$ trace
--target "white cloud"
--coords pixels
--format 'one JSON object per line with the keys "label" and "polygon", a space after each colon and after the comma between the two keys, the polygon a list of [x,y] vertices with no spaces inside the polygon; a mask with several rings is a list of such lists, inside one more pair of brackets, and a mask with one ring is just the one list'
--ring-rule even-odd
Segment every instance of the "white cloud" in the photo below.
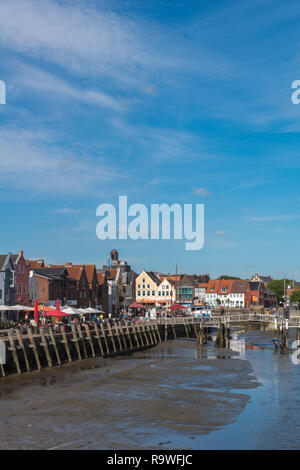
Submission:
{"label": "white cloud", "polygon": [[98,90],[82,89],[72,86],[68,83],[52,74],[46,72],[36,67],[22,65],[18,65],[17,64],[13,81],[24,87],[28,88],[31,91],[36,91],[46,93],[51,101],[55,100],[62,97],[68,100],[84,103],[95,106],[99,106],[103,108],[108,108],[117,111],[122,111],[125,107],[125,103],[120,100],[122,99],[116,99],[108,94]]}
{"label": "white cloud", "polygon": [[252,217],[247,217],[247,220],[255,222],[275,222],[279,221],[296,219],[300,218],[300,214],[285,214],[283,215],[272,216]]}
{"label": "white cloud", "polygon": [[211,191],[206,188],[202,187],[204,188],[199,188],[195,189],[195,193],[203,197],[211,196],[212,195]]}
{"label": "white cloud", "polygon": [[217,236],[224,236],[225,233],[221,230],[218,230],[216,233]]}
{"label": "white cloud", "polygon": [[82,209],[73,209],[68,206],[66,206],[64,207],[59,209],[55,209],[51,211],[52,213],[59,214],[77,214],[82,212]]}
{"label": "white cloud", "polygon": [[55,135],[40,131],[27,131],[14,128],[1,128],[0,133],[0,165],[1,169],[0,176],[0,184],[5,187],[21,190],[27,190],[37,193],[59,193],[64,194],[91,193],[102,187],[104,183],[125,177],[124,170],[120,171],[110,165],[102,158],[96,157],[92,154],[67,149],[55,143]]}

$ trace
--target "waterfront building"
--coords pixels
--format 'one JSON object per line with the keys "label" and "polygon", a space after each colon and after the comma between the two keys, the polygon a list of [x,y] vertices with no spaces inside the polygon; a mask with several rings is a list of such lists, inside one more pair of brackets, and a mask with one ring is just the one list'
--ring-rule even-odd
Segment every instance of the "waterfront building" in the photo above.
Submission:
{"label": "waterfront building", "polygon": [[57,268],[52,267],[50,268],[41,268],[32,270],[34,276],[38,285],[39,302],[48,305],[55,305],[58,298],[60,301],[61,305],[68,305],[76,307],[77,305],[77,280],[70,277],[66,268],[64,267]]}
{"label": "waterfront building", "polygon": [[109,298],[108,287],[108,283],[106,275],[106,273],[97,271],[98,287],[97,308],[106,313],[111,313],[113,312],[109,310],[109,303],[108,296]]}
{"label": "waterfront building", "polygon": [[136,289],[136,300],[138,303],[142,303],[148,306],[156,306],[157,300],[158,287],[161,283],[161,280],[152,271],[146,272],[148,271],[143,270],[137,277],[135,281]]}
{"label": "waterfront building", "polygon": [[251,293],[249,284],[249,280],[220,280],[210,280],[208,283],[207,289],[205,297],[206,302],[213,307],[216,307],[220,305],[231,308],[238,308],[249,307],[251,304]]}
{"label": "waterfront building", "polygon": [[7,253],[9,254],[0,255],[0,305],[11,305],[15,304],[15,269],[11,253]]}
{"label": "waterfront building", "polygon": [[266,288],[268,284],[274,280],[270,275],[268,276],[263,276],[257,274],[253,275],[249,282],[262,282],[265,284]]}
{"label": "waterfront building", "polygon": [[251,294],[251,301],[252,305],[264,305],[264,303],[266,288],[265,283],[262,281],[249,281],[249,283]]}
{"label": "waterfront building", "polygon": [[18,254],[12,254],[12,258],[14,266],[15,274],[15,290],[14,295],[15,299],[15,303],[22,305],[28,305],[29,301],[29,273],[30,269],[24,258],[22,249]]}
{"label": "waterfront building", "polygon": [[176,281],[172,281],[166,278],[163,278],[157,288],[157,293],[155,303],[155,305],[159,306],[163,306],[167,307],[172,305],[172,304],[176,302]]}

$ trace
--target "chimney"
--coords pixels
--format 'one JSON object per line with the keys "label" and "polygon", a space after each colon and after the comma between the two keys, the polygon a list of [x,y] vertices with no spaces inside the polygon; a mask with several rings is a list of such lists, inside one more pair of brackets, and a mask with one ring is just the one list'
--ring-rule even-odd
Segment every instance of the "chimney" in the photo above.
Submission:
{"label": "chimney", "polygon": [[72,263],[70,262],[66,262],[65,266],[72,266]]}

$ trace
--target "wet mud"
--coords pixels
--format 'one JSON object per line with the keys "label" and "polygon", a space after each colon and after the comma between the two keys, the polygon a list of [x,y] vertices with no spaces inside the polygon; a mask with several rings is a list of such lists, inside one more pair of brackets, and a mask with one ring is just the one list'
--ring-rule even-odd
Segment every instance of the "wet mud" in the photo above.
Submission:
{"label": "wet mud", "polygon": [[0,398],[1,434],[0,449],[174,449],[197,448],[197,438],[236,421],[251,397],[247,391],[259,385],[252,373],[252,367],[248,361],[240,359],[237,352],[215,349],[211,346],[198,346],[191,338],[163,343],[148,351],[136,353],[129,357],[88,360],[60,367],[2,379],[0,385]]}

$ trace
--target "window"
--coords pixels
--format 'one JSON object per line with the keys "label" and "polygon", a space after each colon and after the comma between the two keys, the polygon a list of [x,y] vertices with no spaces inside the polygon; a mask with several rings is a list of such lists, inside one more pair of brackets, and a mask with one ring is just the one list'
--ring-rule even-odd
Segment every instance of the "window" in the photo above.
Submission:
{"label": "window", "polygon": [[138,286],[139,290],[141,287],[139,284]]}
{"label": "window", "polygon": [[24,285],[24,290],[23,288],[24,294],[25,296],[27,292],[26,287],[27,287],[25,283]]}
{"label": "window", "polygon": [[2,299],[2,289],[0,289],[0,299]]}
{"label": "window", "polygon": [[159,290],[158,295],[161,296],[161,291],[160,292]]}
{"label": "window", "polygon": [[165,294],[164,290],[163,292],[162,290],[162,296],[166,295]]}
{"label": "window", "polygon": [[169,291],[166,291],[166,296],[169,296]]}
{"label": "window", "polygon": [[155,296],[155,291],[152,291],[152,296]]}
{"label": "window", "polygon": [[142,295],[145,296],[145,291],[144,292],[143,290]]}
{"label": "window", "polygon": [[147,296],[150,296],[150,291],[147,291]]}
{"label": "window", "polygon": [[149,285],[148,283],[147,288],[150,289],[150,284]]}
{"label": "window", "polygon": [[141,294],[140,290],[139,292],[138,290],[138,296],[142,295]]}

